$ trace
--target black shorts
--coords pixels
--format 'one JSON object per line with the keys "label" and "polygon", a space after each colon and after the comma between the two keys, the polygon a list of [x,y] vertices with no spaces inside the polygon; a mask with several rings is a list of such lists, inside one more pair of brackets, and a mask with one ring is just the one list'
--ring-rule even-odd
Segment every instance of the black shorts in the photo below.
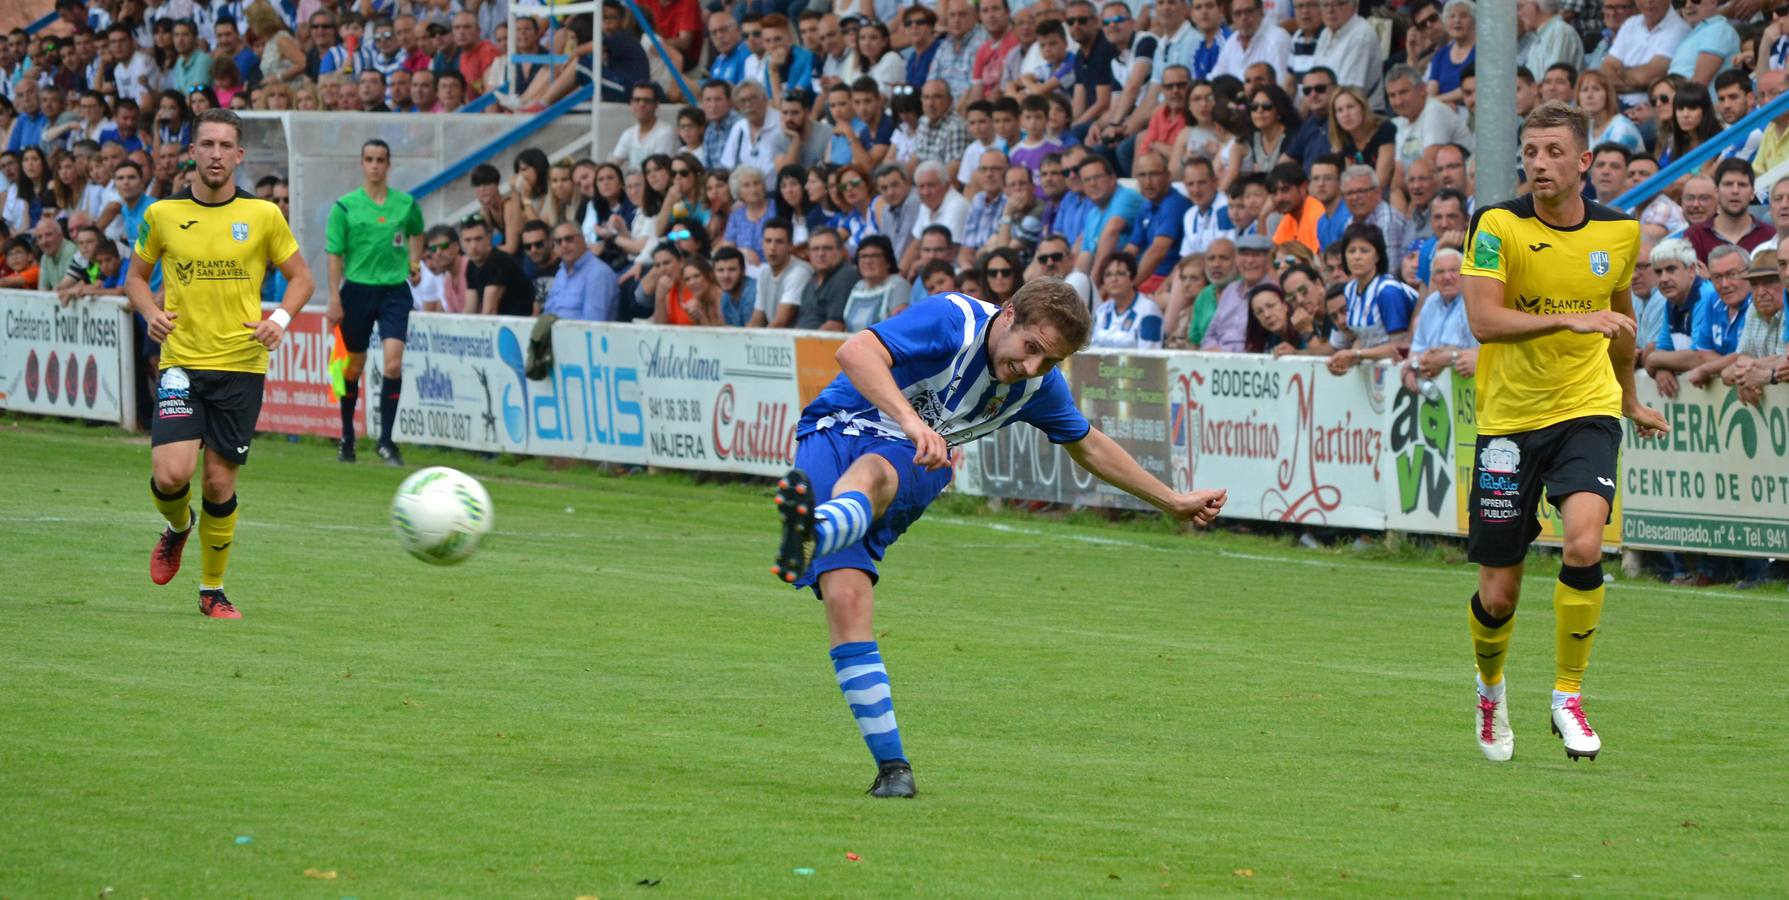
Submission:
{"label": "black shorts", "polygon": [[344,342],[349,353],[363,353],[367,351],[374,325],[377,323],[382,340],[407,340],[407,324],[414,303],[408,283],[393,285],[367,285],[344,280],[340,293],[344,316],[341,326]]}
{"label": "black shorts", "polygon": [[190,369],[170,367],[161,371],[151,427],[152,446],[198,439],[209,451],[237,465],[245,464],[261,406],[265,375],[256,373]]}
{"label": "black shorts", "polygon": [[1567,495],[1579,492],[1593,492],[1613,504],[1616,491],[1618,453],[1623,430],[1619,420],[1604,415],[1570,419],[1534,431],[1503,435],[1479,435],[1476,444],[1476,460],[1469,499],[1468,560],[1485,566],[1504,567],[1519,564],[1542,528],[1537,514],[1542,487],[1554,508],[1559,508]]}

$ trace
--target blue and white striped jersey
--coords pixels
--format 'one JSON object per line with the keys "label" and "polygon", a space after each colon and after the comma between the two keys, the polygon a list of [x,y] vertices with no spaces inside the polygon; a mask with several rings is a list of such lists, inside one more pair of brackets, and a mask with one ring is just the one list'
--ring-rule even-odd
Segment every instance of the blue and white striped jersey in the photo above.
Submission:
{"label": "blue and white striped jersey", "polygon": [[[1053,443],[1074,443],[1086,437],[1090,429],[1060,371],[1010,385],[1000,383],[989,370],[988,331],[1000,308],[961,293],[945,293],[916,302],[899,314],[870,327],[892,357],[894,379],[921,418],[952,446],[967,444],[1017,420],[1041,429]],[[871,435],[897,441],[909,440],[900,425],[889,420],[841,374],[804,410],[796,433],[802,437],[821,429],[838,428],[850,435]]]}

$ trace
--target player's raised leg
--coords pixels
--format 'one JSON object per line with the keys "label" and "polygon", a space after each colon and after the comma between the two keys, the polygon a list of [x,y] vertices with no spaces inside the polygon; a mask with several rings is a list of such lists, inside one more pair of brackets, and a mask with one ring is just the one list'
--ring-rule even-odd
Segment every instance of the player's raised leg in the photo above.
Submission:
{"label": "player's raised leg", "polygon": [[151,491],[156,507],[168,523],[152,551],[150,570],[154,584],[166,585],[179,571],[184,546],[191,533],[194,517],[191,504],[190,480],[197,464],[200,442],[195,439],[157,445],[152,448],[152,466]]}
{"label": "player's raised leg", "polygon": [[1566,536],[1562,552],[1562,565],[1554,593],[1556,653],[1556,671],[1551,714],[1553,734],[1561,736],[1568,759],[1595,758],[1600,750],[1600,738],[1588,722],[1582,706],[1582,684],[1604,603],[1605,591],[1601,562],[1602,529],[1610,514],[1610,502],[1595,493],[1584,491],[1565,496],[1560,507]]}
{"label": "player's raised leg", "polygon": [[[830,499],[816,504],[815,486],[808,472],[798,465],[779,480],[775,501],[783,522],[783,536],[772,573],[791,584],[805,575],[813,561],[860,542],[892,498],[900,482],[891,463],[878,455],[858,457],[830,486]],[[821,490],[828,487],[827,465],[834,460],[815,461]],[[831,447],[830,436],[822,435],[816,438]]]}

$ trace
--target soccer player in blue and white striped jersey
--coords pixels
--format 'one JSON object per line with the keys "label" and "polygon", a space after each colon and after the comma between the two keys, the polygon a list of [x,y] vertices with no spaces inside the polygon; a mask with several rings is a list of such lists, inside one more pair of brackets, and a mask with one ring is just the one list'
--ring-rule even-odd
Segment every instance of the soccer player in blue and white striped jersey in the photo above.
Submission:
{"label": "soccer player in blue and white striped jersey", "polygon": [[912,797],[917,792],[895,719],[888,677],[872,628],[873,587],[878,577],[876,562],[951,481],[951,450],[1018,421],[1037,427],[1089,472],[1176,517],[1205,525],[1217,517],[1227,497],[1223,490],[1176,492],[1145,471],[1127,452],[1085,420],[1057,366],[1087,343],[1091,322],[1088,307],[1074,288],[1057,278],[1040,278],[1021,287],[1004,307],[955,292],[932,296],[850,338],[836,354],[843,373],[804,409],[797,431],[796,466],[779,483],[776,501],[782,518],[782,540],[773,572],[796,587],[810,587],[825,602],[836,678],[879,769],[869,793],[879,797]]}

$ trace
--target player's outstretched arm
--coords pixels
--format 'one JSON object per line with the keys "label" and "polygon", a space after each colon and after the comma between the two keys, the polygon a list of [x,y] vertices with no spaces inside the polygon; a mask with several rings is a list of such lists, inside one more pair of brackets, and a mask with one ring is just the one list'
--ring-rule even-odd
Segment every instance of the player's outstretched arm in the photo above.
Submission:
{"label": "player's outstretched arm", "polygon": [[1512,342],[1561,331],[1570,331],[1582,334],[1598,333],[1613,339],[1625,333],[1631,343],[1637,327],[1632,315],[1609,310],[1578,314],[1542,316],[1527,313],[1505,306],[1503,282],[1487,276],[1467,275],[1462,278],[1468,316],[1472,332],[1481,343]]}
{"label": "player's outstretched arm", "polygon": [[1179,519],[1206,525],[1215,520],[1227,499],[1226,490],[1200,490],[1178,493],[1145,470],[1118,444],[1096,428],[1090,428],[1086,437],[1074,443],[1065,444],[1064,448],[1078,465],[1105,481]]}
{"label": "player's outstretched arm", "polygon": [[938,469],[949,464],[948,444],[915,412],[892,374],[894,360],[882,342],[872,331],[864,330],[845,341],[835,356],[843,372],[862,396],[875,405],[888,419],[897,423],[917,447],[914,462],[929,469]]}

